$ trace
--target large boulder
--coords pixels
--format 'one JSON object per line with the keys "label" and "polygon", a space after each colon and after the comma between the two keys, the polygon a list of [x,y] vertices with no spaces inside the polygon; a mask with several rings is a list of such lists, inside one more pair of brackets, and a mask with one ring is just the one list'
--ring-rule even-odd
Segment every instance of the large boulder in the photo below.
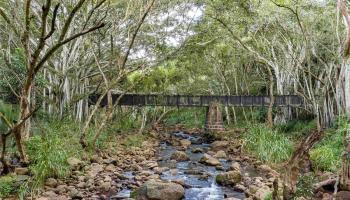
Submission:
{"label": "large boulder", "polygon": [[170,159],[172,160],[181,161],[179,162],[184,161],[188,161],[189,159],[188,154],[187,156],[186,152],[182,151],[176,151],[171,155]]}
{"label": "large boulder", "polygon": [[211,146],[211,148],[215,151],[228,149],[226,148],[229,146],[229,142],[227,141],[216,141],[212,143]]}
{"label": "large boulder", "polygon": [[235,185],[240,182],[241,182],[241,175],[240,171],[236,170],[234,171],[230,171],[221,173],[216,176],[216,181],[218,184],[226,186],[227,185]]}
{"label": "large boulder", "polygon": [[220,166],[221,164],[219,160],[207,154],[204,154],[202,158],[200,159],[200,163],[201,163],[211,166]]}
{"label": "large boulder", "polygon": [[135,193],[131,196],[137,200],[179,200],[183,198],[185,193],[185,191],[183,187],[179,184],[171,182],[163,182],[152,180],[145,182],[140,188],[138,188]]}

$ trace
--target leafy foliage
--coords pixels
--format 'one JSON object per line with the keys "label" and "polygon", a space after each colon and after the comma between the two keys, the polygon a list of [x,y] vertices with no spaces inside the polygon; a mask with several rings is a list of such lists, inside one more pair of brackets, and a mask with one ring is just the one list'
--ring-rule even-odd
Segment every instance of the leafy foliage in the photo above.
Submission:
{"label": "leafy foliage", "polygon": [[[11,122],[15,122],[13,121],[17,120],[18,112],[18,107],[15,105],[7,104],[0,100],[0,112]],[[5,133],[8,129],[9,128],[6,123],[5,123],[3,119],[0,118],[0,134]]]}
{"label": "leafy foliage", "polygon": [[305,174],[307,175],[300,176],[300,177],[297,184],[297,190],[295,194],[294,193],[294,197],[311,197],[313,194],[313,186],[316,182],[317,184],[317,179],[314,174]]}

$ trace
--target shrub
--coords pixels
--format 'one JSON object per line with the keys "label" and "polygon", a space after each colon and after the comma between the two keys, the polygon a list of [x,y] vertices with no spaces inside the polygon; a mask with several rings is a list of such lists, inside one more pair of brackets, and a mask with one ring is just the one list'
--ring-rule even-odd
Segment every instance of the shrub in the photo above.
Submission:
{"label": "shrub", "polygon": [[41,127],[37,127],[35,135],[27,142],[27,149],[29,157],[32,162],[29,167],[34,176],[34,181],[35,179],[38,185],[42,184],[45,179],[50,177],[61,178],[66,176],[70,173],[70,169],[66,159],[69,157],[78,155],[81,150],[79,143],[79,134],[76,134],[79,127],[75,124],[67,121],[52,121],[45,124]]}
{"label": "shrub", "polygon": [[245,149],[256,156],[261,160],[267,162],[274,163],[278,163],[284,161],[289,158],[293,151],[293,142],[287,137],[282,133],[276,131],[269,128],[264,124],[256,124],[249,127],[247,133],[243,134],[243,138],[245,142]]}
{"label": "shrub", "polygon": [[294,193],[294,197],[310,197],[314,195],[313,190],[314,189],[313,186],[317,181],[317,179],[314,174],[310,174],[306,175],[300,176],[297,184],[297,189],[295,195]]}
{"label": "shrub", "polygon": [[69,165],[66,161],[69,156],[67,151],[64,146],[64,141],[57,136],[53,135],[47,136],[35,136],[31,138],[28,142],[28,152],[30,156],[32,163],[30,166],[30,169],[33,174],[38,182],[41,183],[47,178],[52,177],[65,177],[70,171]]}
{"label": "shrub", "polygon": [[9,196],[15,192],[16,191],[16,187],[15,183],[16,179],[14,176],[3,176],[5,177],[0,177],[0,196],[1,198],[5,198]]}

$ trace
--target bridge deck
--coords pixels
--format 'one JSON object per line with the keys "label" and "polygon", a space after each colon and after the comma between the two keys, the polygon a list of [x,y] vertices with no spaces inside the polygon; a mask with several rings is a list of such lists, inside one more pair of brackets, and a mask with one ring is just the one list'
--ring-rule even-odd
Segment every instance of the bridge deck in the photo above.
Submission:
{"label": "bridge deck", "polygon": [[[183,95],[162,95],[140,94],[124,94],[119,100],[118,105],[131,106],[181,106],[200,107],[204,107],[208,106],[212,102],[218,102],[224,105],[231,106],[242,107],[247,106],[264,107],[269,106],[270,102],[270,96],[205,96]],[[303,105],[303,101],[302,97],[295,95],[285,95],[281,96],[275,96],[274,106],[278,107],[289,106],[297,107]],[[92,95],[90,98],[90,101],[93,105],[97,102],[99,95]],[[117,101],[121,94],[113,94],[112,97],[114,103]],[[106,95],[101,102],[101,106],[107,106],[107,100]]]}

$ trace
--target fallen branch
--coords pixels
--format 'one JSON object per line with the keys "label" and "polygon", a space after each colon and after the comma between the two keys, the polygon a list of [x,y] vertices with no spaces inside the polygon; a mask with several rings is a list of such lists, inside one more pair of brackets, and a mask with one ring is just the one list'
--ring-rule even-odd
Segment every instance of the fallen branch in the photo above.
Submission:
{"label": "fallen branch", "polygon": [[313,189],[314,191],[318,191],[322,188],[326,186],[334,186],[336,184],[337,180],[336,176],[335,178],[331,178],[324,181],[322,181],[313,185]]}

